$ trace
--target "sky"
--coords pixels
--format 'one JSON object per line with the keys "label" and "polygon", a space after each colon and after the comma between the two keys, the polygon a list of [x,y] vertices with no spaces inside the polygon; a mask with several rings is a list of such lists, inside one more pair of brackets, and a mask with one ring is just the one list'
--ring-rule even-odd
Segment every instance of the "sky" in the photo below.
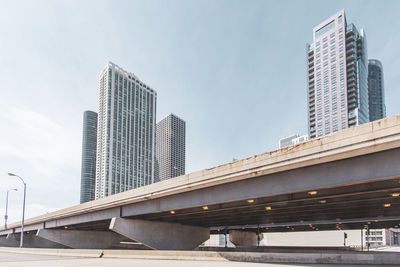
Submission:
{"label": "sky", "polygon": [[400,73],[400,20],[397,20],[400,1],[297,1],[182,0],[104,1],[95,0],[42,1],[0,0],[0,214],[4,214],[6,190],[17,188],[9,194],[9,222],[20,220],[22,212],[23,186],[17,178],[8,176],[8,171],[20,175],[27,184],[27,201],[26,218],[79,204],[83,111],[88,110],[98,111],[98,76],[108,61],[112,61],[124,69],[135,74],[158,93],[157,120],[172,112],[186,121],[186,169],[188,173],[277,149],[279,139],[292,134],[307,134],[306,42],[312,42],[312,28],[340,10],[345,9],[348,22],[365,29],[368,45],[368,57],[380,60],[383,64],[387,115],[400,114]]}

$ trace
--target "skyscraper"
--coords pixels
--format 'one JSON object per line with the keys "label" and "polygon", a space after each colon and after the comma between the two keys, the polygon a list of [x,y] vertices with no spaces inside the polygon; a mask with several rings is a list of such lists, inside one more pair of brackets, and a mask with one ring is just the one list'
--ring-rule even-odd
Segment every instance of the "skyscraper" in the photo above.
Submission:
{"label": "skyscraper", "polygon": [[156,128],[156,180],[159,181],[179,176],[185,174],[185,121],[173,114],[170,114],[158,122]]}
{"label": "skyscraper", "polygon": [[109,62],[101,74],[99,80],[99,106],[96,171],[96,199],[104,197],[131,189],[150,184],[154,182],[155,130],[157,92],[138,79],[135,75],[124,70],[113,63]]}
{"label": "skyscraper", "polygon": [[365,123],[369,121],[368,93],[368,71],[367,48],[366,36],[362,28],[359,32],[354,24],[347,24],[344,9],[328,19],[324,21],[313,29],[313,42],[311,45],[307,44],[307,55],[308,69],[307,73],[308,81],[308,113],[309,135],[310,139],[334,132],[346,128]]}
{"label": "skyscraper", "polygon": [[97,125],[97,121],[98,113],[91,111],[85,111],[83,118],[83,128],[82,151],[81,176],[80,204],[81,203],[87,202],[95,199],[96,163]]}
{"label": "skyscraper", "polygon": [[383,69],[382,65],[380,61],[375,59],[371,59],[367,62],[369,63],[368,68],[368,80],[369,102],[369,111],[370,121],[374,121],[386,117],[386,112],[384,92],[384,80]]}

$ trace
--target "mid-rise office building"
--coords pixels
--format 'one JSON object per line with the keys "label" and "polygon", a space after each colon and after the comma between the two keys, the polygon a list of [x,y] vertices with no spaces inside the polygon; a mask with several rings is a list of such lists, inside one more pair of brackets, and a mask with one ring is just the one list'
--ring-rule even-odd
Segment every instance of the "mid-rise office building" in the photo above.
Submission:
{"label": "mid-rise office building", "polygon": [[308,135],[299,136],[298,134],[294,134],[287,137],[283,138],[279,140],[279,146],[280,150],[282,148],[291,146],[305,142],[309,141],[308,140]]}
{"label": "mid-rise office building", "polygon": [[179,176],[185,174],[185,121],[173,114],[170,114],[158,122],[156,128],[156,180],[159,181]]}
{"label": "mid-rise office building", "polygon": [[96,199],[104,197],[131,189],[150,184],[154,182],[155,135],[156,117],[156,91],[138,79],[136,75],[126,71],[113,63],[109,62],[101,74],[99,80],[99,105],[96,172]]}
{"label": "mid-rise office building", "polygon": [[366,36],[363,29],[359,31],[354,24],[347,24],[344,9],[321,23],[313,29],[313,44],[307,44],[307,55],[308,69],[307,73],[308,83],[308,116],[309,136],[311,139],[343,129],[365,123],[369,121],[368,91],[368,70],[367,47]]}
{"label": "mid-rise office building", "polygon": [[368,62],[368,81],[369,103],[369,111],[370,121],[378,120],[386,117],[385,97],[384,92],[384,80],[383,69],[382,65],[380,61],[375,59],[370,59]]}
{"label": "mid-rise office building", "polygon": [[91,111],[85,111],[83,118],[83,129],[82,150],[81,177],[80,203],[91,201],[95,199],[95,192],[96,170],[96,157],[97,135],[97,123],[98,113]]}

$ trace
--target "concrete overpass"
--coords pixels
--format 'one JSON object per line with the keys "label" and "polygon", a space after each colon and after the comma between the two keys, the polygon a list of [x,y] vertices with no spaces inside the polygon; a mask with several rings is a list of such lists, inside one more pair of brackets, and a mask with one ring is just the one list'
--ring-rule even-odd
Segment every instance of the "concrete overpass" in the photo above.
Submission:
{"label": "concrete overpass", "polygon": [[[400,116],[395,116],[338,132],[306,143],[261,154],[213,168],[207,169],[61,210],[26,220],[24,237],[26,246],[41,247],[108,248],[125,241],[139,242],[152,249],[192,249],[208,239],[210,233],[230,232],[232,241],[238,245],[254,244],[257,232],[282,231],[313,231],[339,229],[360,229],[364,227],[384,228],[399,227],[400,219],[400,124]],[[0,228],[0,246],[16,246],[21,229],[20,223],[13,223],[8,229]]]}

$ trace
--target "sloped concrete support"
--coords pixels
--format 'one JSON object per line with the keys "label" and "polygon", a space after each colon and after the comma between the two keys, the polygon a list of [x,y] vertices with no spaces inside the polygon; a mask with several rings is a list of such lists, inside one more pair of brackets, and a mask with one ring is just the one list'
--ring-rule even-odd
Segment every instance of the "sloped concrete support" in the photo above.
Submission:
{"label": "sloped concrete support", "polygon": [[204,242],[209,239],[210,233],[208,228],[194,226],[184,225],[177,223],[131,219],[117,218],[112,218],[110,225],[110,230],[114,231],[131,239],[141,243],[150,248],[161,250],[191,250],[197,247]]}
{"label": "sloped concrete support", "polygon": [[[229,233],[229,238],[232,243],[236,246],[245,247],[253,247],[258,245],[258,242],[257,233],[253,232],[245,231],[234,230],[230,230]],[[260,241],[261,241],[263,237],[261,234],[260,237]]]}
{"label": "sloped concrete support", "polygon": [[0,236],[0,246],[5,247],[18,247],[19,245],[19,241],[16,240],[13,234],[10,234],[6,235]]}
{"label": "sloped concrete support", "polygon": [[[31,232],[32,233],[24,233],[23,247],[28,248],[65,248],[65,246],[58,244],[42,238],[36,236],[36,234]],[[8,234],[10,235],[0,237],[0,246],[9,247],[19,247],[20,243],[20,233],[16,233],[18,234]]]}
{"label": "sloped concrete support", "polygon": [[122,241],[128,239],[113,232],[103,231],[94,231],[72,230],[59,230],[41,229],[37,232],[37,236],[57,243],[70,248],[83,249],[103,249],[110,248],[115,245],[118,245]]}

